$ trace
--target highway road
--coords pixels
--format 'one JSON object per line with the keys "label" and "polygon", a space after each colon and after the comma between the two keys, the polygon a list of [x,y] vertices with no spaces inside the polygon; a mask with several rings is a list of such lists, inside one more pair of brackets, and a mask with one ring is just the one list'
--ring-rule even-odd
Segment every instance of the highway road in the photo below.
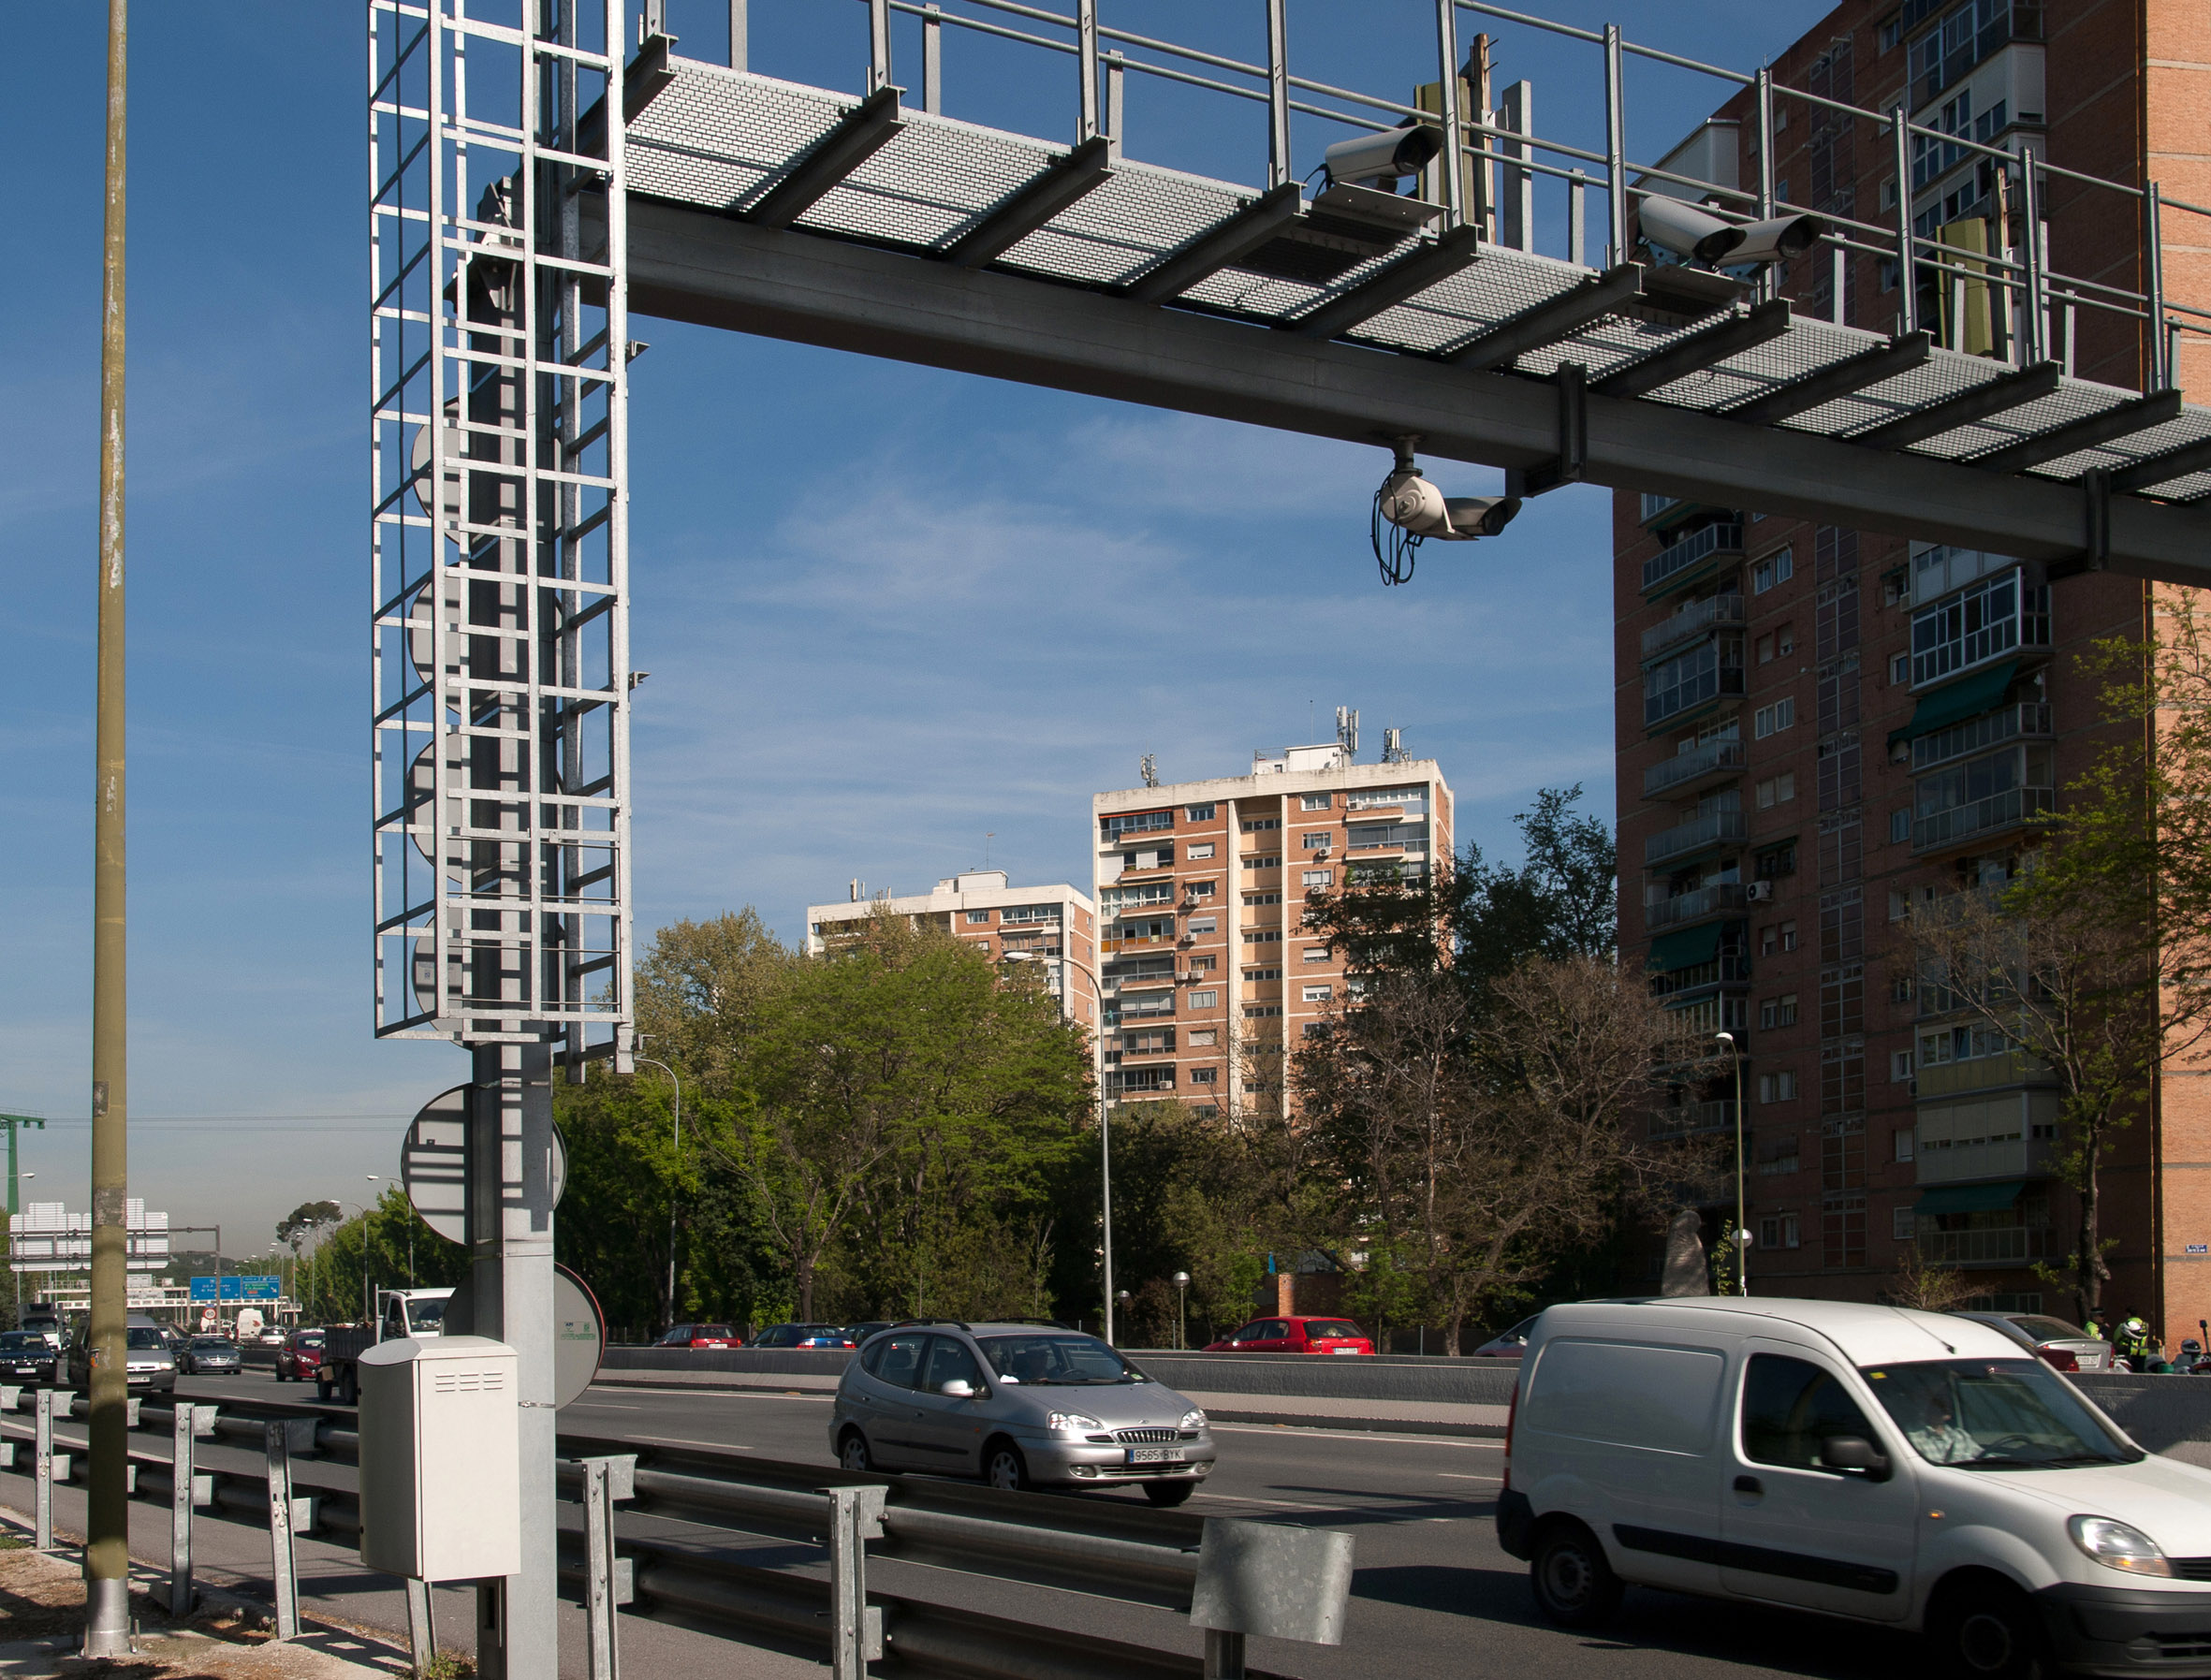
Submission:
{"label": "highway road", "polygon": [[[1618,1622],[1601,1637],[1566,1633],[1539,1621],[1529,1600],[1525,1567],[1497,1546],[1492,1517],[1501,1459],[1501,1443],[1472,1439],[1220,1424],[1221,1466],[1188,1511],[1341,1528],[1355,1535],[1357,1569],[1345,1643],[1337,1649],[1253,1641],[1252,1666],[1310,1680],[1367,1680],[1383,1672],[1406,1680],[1457,1680],[1472,1671],[1508,1671],[1518,1680],[1585,1680],[1593,1656],[1604,1658],[1608,1673],[1638,1680],[1701,1680],[1759,1675],[1874,1677],[1917,1662],[1916,1642],[1875,1629],[1633,1590]],[[564,1431],[652,1442],[739,1448],[772,1458],[830,1465],[826,1396],[600,1386],[561,1413]],[[885,1589],[1166,1648],[1199,1649],[1183,1618],[1164,1612],[887,1562],[871,1567],[871,1579]],[[236,1379],[185,1379],[181,1391],[204,1398],[307,1399],[313,1393],[256,1372]],[[812,1571],[818,1554],[768,1542],[739,1549],[749,1561]],[[1079,1496],[1143,1503],[1134,1490]]]}

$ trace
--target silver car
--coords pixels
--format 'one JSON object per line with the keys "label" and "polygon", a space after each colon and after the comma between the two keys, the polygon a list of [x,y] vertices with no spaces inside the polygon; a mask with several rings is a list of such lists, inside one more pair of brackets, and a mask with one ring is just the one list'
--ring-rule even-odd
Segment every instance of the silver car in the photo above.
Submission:
{"label": "silver car", "polygon": [[842,1467],[856,1472],[914,1470],[980,1478],[998,1488],[1071,1487],[1135,1483],[1155,1506],[1181,1505],[1211,1469],[1217,1454],[1204,1412],[1183,1396],[1147,1377],[1105,1341],[1056,1326],[930,1322],[899,1325],[871,1337],[844,1370],[828,1424],[831,1446]]}

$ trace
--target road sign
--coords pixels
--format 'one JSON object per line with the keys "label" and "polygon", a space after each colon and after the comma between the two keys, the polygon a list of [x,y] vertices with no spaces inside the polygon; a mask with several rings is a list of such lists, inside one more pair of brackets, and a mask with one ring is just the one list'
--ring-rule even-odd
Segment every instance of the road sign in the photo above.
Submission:
{"label": "road sign", "polygon": [[[556,1264],[554,1281],[554,1407],[564,1407],[581,1395],[593,1381],[603,1357],[605,1336],[603,1315],[588,1285],[572,1270]],[[442,1322],[443,1335],[479,1335],[475,1323],[472,1275],[454,1288]]]}
{"label": "road sign", "polygon": [[[434,1233],[457,1244],[466,1241],[465,1208],[468,1097],[473,1087],[465,1085],[445,1090],[423,1106],[409,1128],[402,1150],[402,1181],[417,1214]],[[567,1163],[564,1141],[556,1126],[553,1132],[552,1201],[556,1208],[564,1191]]]}
{"label": "road sign", "polygon": [[231,1274],[218,1278],[211,1275],[192,1277],[189,1281],[191,1302],[208,1302],[276,1301],[282,1298],[281,1278],[274,1276]]}

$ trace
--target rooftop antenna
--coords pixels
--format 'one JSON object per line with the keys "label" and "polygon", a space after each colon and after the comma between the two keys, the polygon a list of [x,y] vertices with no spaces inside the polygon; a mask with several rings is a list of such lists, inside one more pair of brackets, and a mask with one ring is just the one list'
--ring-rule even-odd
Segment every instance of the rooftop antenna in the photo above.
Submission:
{"label": "rooftop antenna", "polygon": [[852,878],[849,883],[850,902],[861,902],[863,887],[861,881],[857,878]]}
{"label": "rooftop antenna", "polygon": [[1154,754],[1149,753],[1143,755],[1140,761],[1140,773],[1144,785],[1149,788],[1154,788],[1159,785]]}
{"label": "rooftop antenna", "polygon": [[1358,711],[1354,709],[1339,706],[1336,709],[1337,740],[1344,754],[1347,763],[1355,759],[1358,749]]}
{"label": "rooftop antenna", "polygon": [[986,840],[986,855],[985,867],[987,871],[990,867],[991,843],[994,840],[994,831],[987,831]]}
{"label": "rooftop antenna", "polygon": [[1394,765],[1405,762],[1405,753],[1402,742],[1402,729],[1394,727],[1384,729],[1383,754],[1383,763]]}

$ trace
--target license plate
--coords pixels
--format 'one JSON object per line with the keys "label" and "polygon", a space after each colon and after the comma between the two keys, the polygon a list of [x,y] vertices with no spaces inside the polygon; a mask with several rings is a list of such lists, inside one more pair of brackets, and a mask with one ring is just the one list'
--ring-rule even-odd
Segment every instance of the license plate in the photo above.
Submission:
{"label": "license plate", "polygon": [[1184,1462],[1184,1450],[1179,1447],[1131,1447],[1126,1450],[1126,1463],[1130,1465],[1151,1464],[1179,1464]]}
{"label": "license plate", "polygon": [[1360,1352],[1358,1349],[1347,1347],[1340,1347],[1330,1350],[1331,1354],[1343,1355],[1356,1355]]}

